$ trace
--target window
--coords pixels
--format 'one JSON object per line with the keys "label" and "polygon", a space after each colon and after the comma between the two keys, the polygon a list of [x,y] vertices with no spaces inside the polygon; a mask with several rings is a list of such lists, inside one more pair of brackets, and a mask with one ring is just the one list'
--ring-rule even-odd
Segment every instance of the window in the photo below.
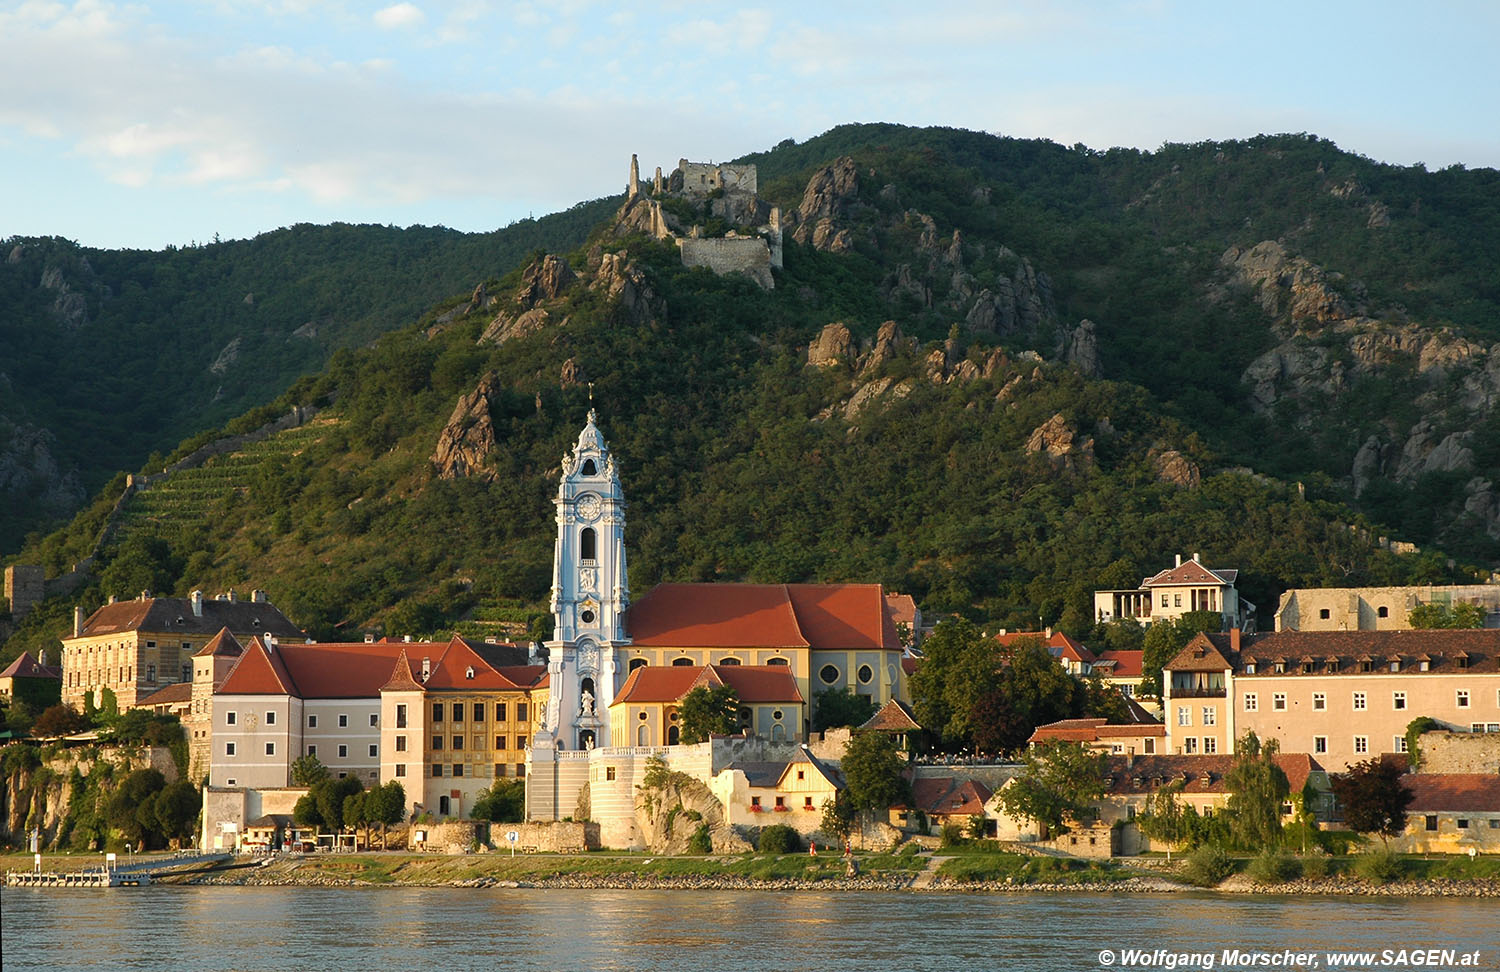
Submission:
{"label": "window", "polygon": [[433,778],[441,778],[443,775],[443,766],[439,763],[433,763],[431,767],[431,773]]}
{"label": "window", "polygon": [[376,758],[378,754],[378,747],[375,743],[368,746],[368,756],[371,758]]}
{"label": "window", "polygon": [[1285,711],[1286,707],[1287,697],[1285,693],[1273,693],[1272,702],[1272,709],[1275,711]]}
{"label": "window", "polygon": [[494,770],[493,774],[495,778],[503,778],[506,774],[506,764],[500,763],[494,763]]}
{"label": "window", "polygon": [[1363,735],[1353,736],[1353,750],[1355,754],[1368,754],[1368,737]]}
{"label": "window", "polygon": [[1143,740],[1144,745],[1143,754],[1155,754],[1155,738],[1147,738]]}
{"label": "window", "polygon": [[782,796],[775,796],[775,807],[778,809],[785,809],[785,798]]}
{"label": "window", "polygon": [[613,766],[606,766],[606,775],[605,777],[606,781],[614,781],[616,778],[616,768]]}
{"label": "window", "polygon": [[693,659],[689,657],[681,657],[674,659],[671,663],[673,667],[684,667],[693,666],[695,663]]}
{"label": "window", "polygon": [[1377,617],[1382,618],[1389,618],[1389,607],[1382,605],[1377,608]]}
{"label": "window", "polygon": [[236,778],[228,778],[225,785],[232,786],[236,785]]}
{"label": "window", "polygon": [[226,743],[225,750],[225,755],[231,757],[236,756],[237,752],[237,747],[236,743],[231,741]]}
{"label": "window", "polygon": [[717,663],[726,666],[738,666],[742,664],[741,659],[732,656],[723,658]]}
{"label": "window", "polygon": [[472,720],[476,722],[482,722],[485,717],[485,707],[483,703],[473,703],[472,708]]}
{"label": "window", "polygon": [[1180,607],[1182,602],[1181,601],[1181,593],[1173,594],[1173,607]]}
{"label": "window", "polygon": [[1244,697],[1244,710],[1248,712],[1253,712],[1258,710],[1258,701],[1256,693],[1247,693]]}
{"label": "window", "polygon": [[146,680],[153,683],[156,679],[156,666],[153,664],[148,664],[147,669],[147,675]]}
{"label": "window", "polygon": [[1352,708],[1357,711],[1366,709],[1366,692],[1354,692],[1352,696]]}
{"label": "window", "polygon": [[276,713],[273,711],[267,711],[265,715],[265,725],[275,725],[276,721]]}
{"label": "window", "polygon": [[515,736],[515,748],[522,751],[525,747],[525,736]]}
{"label": "window", "polygon": [[516,721],[521,722],[525,722],[527,718],[527,705],[524,703],[517,703],[516,708]]}
{"label": "window", "polygon": [[348,754],[348,745],[338,745],[338,758],[347,758]]}
{"label": "window", "polygon": [[1169,602],[1168,595],[1164,593],[1161,596],[1161,607],[1165,608],[1169,606]]}
{"label": "window", "polygon": [[1406,709],[1406,693],[1402,691],[1393,692],[1392,701],[1394,710],[1402,710]]}
{"label": "window", "polygon": [[1328,742],[1326,736],[1313,736],[1313,754],[1326,754],[1328,750]]}
{"label": "window", "polygon": [[394,775],[397,777],[405,777],[406,773],[406,764],[402,763],[395,765],[395,770]]}
{"label": "window", "polygon": [[525,776],[525,763],[517,763],[515,766],[516,771],[515,775],[517,778],[521,778]]}
{"label": "window", "polygon": [[1177,725],[1182,726],[1191,726],[1191,706],[1179,706],[1177,712]]}
{"label": "window", "polygon": [[1198,737],[1185,737],[1183,741],[1183,754],[1196,754],[1198,751]]}
{"label": "window", "polygon": [[432,742],[432,749],[436,751],[443,749],[443,737],[439,735],[434,735]]}
{"label": "window", "polygon": [[586,562],[595,561],[597,557],[597,538],[596,531],[591,527],[585,527],[580,533],[580,558]]}
{"label": "window", "polygon": [[1427,831],[1434,832],[1438,830],[1438,816],[1435,814],[1429,814],[1424,816],[1424,826]]}
{"label": "window", "polygon": [[506,721],[507,715],[507,703],[496,703],[494,707],[494,719],[497,723]]}
{"label": "window", "polygon": [[433,722],[443,722],[446,707],[444,704],[439,702],[433,704]]}
{"label": "window", "polygon": [[1217,754],[1217,741],[1216,737],[1203,737],[1203,743],[1202,752],[1205,754]]}
{"label": "window", "polygon": [[1312,693],[1312,708],[1316,711],[1322,711],[1326,710],[1326,697],[1325,693],[1319,692]]}
{"label": "window", "polygon": [[181,669],[181,681],[186,682],[191,682],[193,675],[191,663],[183,663]]}
{"label": "window", "polygon": [[750,804],[753,809],[759,809],[761,805],[761,797],[757,796],[752,796],[751,799],[751,804]]}
{"label": "window", "polygon": [[1461,830],[1469,828],[1469,818],[1457,818],[1455,822],[1456,828]]}
{"label": "window", "polygon": [[503,750],[507,748],[507,737],[502,735],[497,735],[495,738],[495,744],[494,748],[498,750]]}
{"label": "window", "polygon": [[317,752],[317,746],[314,744],[309,744],[307,747],[307,755],[312,756],[316,756]]}
{"label": "window", "polygon": [[452,766],[452,776],[455,778],[461,778],[464,774],[464,765],[461,763],[454,763]]}
{"label": "window", "polygon": [[307,720],[308,728],[317,728],[318,724],[318,715],[308,715]]}
{"label": "window", "polygon": [[589,458],[584,461],[581,470],[581,474],[587,476],[592,476],[597,475],[597,468],[593,459]]}
{"label": "window", "polygon": [[1407,741],[1405,735],[1393,735],[1392,752],[1399,753],[1404,753],[1408,752]]}
{"label": "window", "polygon": [[789,666],[789,659],[782,657],[774,657],[766,661],[767,666]]}
{"label": "window", "polygon": [[831,664],[827,664],[820,669],[819,676],[824,683],[832,685],[838,681],[840,677],[840,672],[838,668]]}
{"label": "window", "polygon": [[275,756],[275,742],[267,742],[265,745],[265,755],[270,756]]}
{"label": "window", "polygon": [[1456,690],[1455,700],[1456,698],[1456,706],[1460,708],[1465,708],[1469,707],[1470,701],[1470,694],[1468,690],[1464,689]]}
{"label": "window", "polygon": [[857,671],[857,676],[860,683],[867,684],[873,680],[873,671],[870,665],[861,665]]}
{"label": "window", "polygon": [[395,751],[400,752],[407,752],[407,737],[404,735],[399,735],[395,737]]}
{"label": "window", "polygon": [[804,796],[804,810],[810,810],[814,809],[813,804],[813,798],[810,796]]}
{"label": "window", "polygon": [[396,709],[396,728],[407,728],[407,708],[406,704],[397,704]]}
{"label": "window", "polygon": [[460,735],[456,735],[452,737],[452,750],[462,750],[464,747],[464,737]]}
{"label": "window", "polygon": [[1212,706],[1204,706],[1202,709],[1202,726],[1212,726],[1216,725],[1216,708]]}
{"label": "window", "polygon": [[1256,674],[1257,666],[1253,660],[1245,663],[1245,674],[1250,675]]}
{"label": "window", "polygon": [[1324,608],[1319,610],[1319,618],[1322,620],[1329,620],[1331,616],[1330,609]]}
{"label": "window", "polygon": [[228,711],[226,714],[226,725],[237,725],[237,713],[233,711]]}
{"label": "window", "polygon": [[378,727],[379,723],[379,717],[378,713],[371,713],[369,716],[369,727]]}

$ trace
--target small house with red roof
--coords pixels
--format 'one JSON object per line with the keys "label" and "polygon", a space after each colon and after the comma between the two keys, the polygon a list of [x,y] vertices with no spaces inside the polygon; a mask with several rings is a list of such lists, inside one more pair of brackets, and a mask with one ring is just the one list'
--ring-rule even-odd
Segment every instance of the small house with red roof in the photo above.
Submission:
{"label": "small house with red roof", "polygon": [[1060,720],[1037,728],[1027,742],[1032,746],[1057,741],[1073,741],[1082,743],[1092,749],[1116,755],[1153,755],[1165,752],[1167,737],[1166,726],[1154,722],[1121,724],[1109,724],[1107,719],[1092,717]]}
{"label": "small house with red roof", "polygon": [[1014,632],[1003,629],[993,639],[1001,645],[1008,648],[1023,640],[1039,640],[1070,675],[1084,677],[1091,674],[1096,657],[1092,651],[1063,632],[1048,628],[1043,632]]}
{"label": "small house with red roof", "polygon": [[1393,842],[1393,849],[1405,853],[1500,853],[1500,776],[1492,773],[1413,773],[1402,777],[1402,783],[1411,791],[1413,798],[1407,809],[1407,827],[1405,832]]}
{"label": "small house with red roof", "polygon": [[61,697],[62,671],[60,667],[45,664],[46,652],[42,652],[42,661],[24,650],[21,655],[12,661],[0,674],[0,695],[8,699],[24,701],[37,713],[59,702]]}
{"label": "small house with red roof", "polygon": [[769,761],[736,760],[714,776],[708,785],[725,809],[726,823],[757,827],[780,824],[787,825],[805,835],[820,831],[824,804],[833,800],[846,784],[838,768],[818,758],[805,748],[797,759]]}
{"label": "small house with red roof", "polygon": [[788,666],[711,665],[707,666],[640,666],[631,671],[610,709],[610,745],[620,747],[678,745],[680,738],[679,716],[682,699],[694,689],[727,686],[733,690],[738,700],[738,722],[743,730],[776,741],[801,741],[806,702]]}
{"label": "small house with red roof", "polygon": [[1225,627],[1255,631],[1255,605],[1240,597],[1235,585],[1239,570],[1228,568],[1211,569],[1202,563],[1197,552],[1188,561],[1177,555],[1175,565],[1143,580],[1137,589],[1095,591],[1095,611],[1097,620],[1102,623],[1129,618],[1146,626],[1157,620],[1178,618],[1191,611],[1215,611],[1222,615]]}

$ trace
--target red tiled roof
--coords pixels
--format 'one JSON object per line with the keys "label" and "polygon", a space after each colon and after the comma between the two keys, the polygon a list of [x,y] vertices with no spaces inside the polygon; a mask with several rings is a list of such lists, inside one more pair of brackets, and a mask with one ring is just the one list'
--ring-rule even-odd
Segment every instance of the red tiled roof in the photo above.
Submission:
{"label": "red tiled roof", "polygon": [[421,691],[423,687],[412,670],[408,656],[403,649],[395,661],[389,680],[382,687],[382,691]]}
{"label": "red tiled roof", "polygon": [[894,623],[907,625],[909,630],[914,633],[917,609],[914,598],[910,594],[888,593],[884,595],[887,611]]}
{"label": "red tiled roof", "polygon": [[0,673],[0,678],[37,678],[61,680],[62,672],[60,667],[41,665],[28,651],[24,652]]}
{"label": "red tiled roof", "polygon": [[81,637],[133,631],[173,634],[213,634],[226,627],[246,637],[266,633],[282,639],[302,639],[307,636],[269,602],[203,598],[200,615],[194,613],[191,599],[157,597],[118,602],[101,606],[83,623]]}
{"label": "red tiled roof", "polygon": [[881,731],[916,731],[922,728],[916,721],[912,712],[905,704],[893,698],[885,703],[873,716],[858,728],[862,730]]}
{"label": "red tiled roof", "polygon": [[994,640],[1005,647],[1011,647],[1020,639],[1035,639],[1043,642],[1049,649],[1053,656],[1070,660],[1092,663],[1096,656],[1081,643],[1060,631],[1054,631],[1050,636],[1044,632],[1008,632],[994,636]]}
{"label": "red tiled roof", "polygon": [[1175,672],[1223,672],[1233,667],[1216,645],[1216,639],[1211,639],[1202,634],[1198,634],[1163,668]]}
{"label": "red tiled roof", "polygon": [[912,655],[903,655],[900,661],[901,667],[904,673],[909,676],[913,674],[917,669],[922,659],[918,656]]}
{"label": "red tiled roof", "polygon": [[[1313,662],[1313,674],[1328,674],[1327,659],[1339,660],[1338,674],[1358,674],[1361,660],[1369,659],[1376,670],[1389,675],[1390,661],[1401,660],[1400,674],[1424,675],[1500,673],[1500,629],[1438,629],[1434,630],[1395,630],[1285,631],[1243,636],[1238,654],[1234,658],[1236,672],[1243,675],[1245,662],[1257,662],[1257,672],[1247,678],[1275,674],[1272,667],[1277,660],[1286,662],[1285,675],[1300,674],[1304,658]],[[1215,634],[1208,637],[1226,656],[1230,656],[1230,634]],[[1428,672],[1422,672],[1419,663],[1425,656],[1429,663]],[[1462,656],[1466,667],[1458,667]]]}
{"label": "red tiled roof", "polygon": [[1171,586],[1197,584],[1233,584],[1238,572],[1237,569],[1221,570],[1211,570],[1195,560],[1188,560],[1173,568],[1167,569],[1143,581],[1142,587]]}
{"label": "red tiled roof", "polygon": [[[1163,786],[1185,779],[1184,793],[1225,793],[1224,776],[1237,758],[1231,755],[1138,755],[1133,757],[1111,756],[1106,761],[1107,794],[1150,793]],[[1321,771],[1322,767],[1308,754],[1279,753],[1274,759],[1287,777],[1291,793],[1296,794],[1302,791],[1312,773]]]}
{"label": "red tiled roof", "polygon": [[933,816],[972,815],[985,813],[984,807],[994,793],[983,783],[976,780],[959,781],[953,777],[920,777],[912,781],[912,797],[910,809],[918,810]]}
{"label": "red tiled roof", "polygon": [[215,693],[229,695],[296,695],[295,683],[287,672],[278,654],[268,652],[260,637],[252,638]]}
{"label": "red tiled roof", "polygon": [[225,627],[200,649],[194,653],[195,657],[218,655],[229,656],[239,656],[244,650],[242,645],[229,629]]}
{"label": "red tiled roof", "polygon": [[1107,668],[1106,674],[1118,678],[1140,678],[1143,674],[1143,650],[1106,649],[1096,653],[1095,668]]}
{"label": "red tiled roof", "polygon": [[1408,808],[1409,813],[1472,812],[1500,813],[1500,774],[1427,774],[1419,773],[1403,776],[1402,783],[1413,792],[1413,799]]}
{"label": "red tiled roof", "polygon": [[815,650],[900,650],[899,641],[879,584],[782,585],[724,584],[661,584],[630,607],[627,621],[633,644],[644,647],[726,647],[811,648]]}
{"label": "red tiled roof", "polygon": [[640,666],[630,674],[613,704],[669,703],[678,701],[695,687],[725,685],[733,688],[740,701],[750,703],[800,703],[804,701],[789,668],[784,666],[653,666]]}

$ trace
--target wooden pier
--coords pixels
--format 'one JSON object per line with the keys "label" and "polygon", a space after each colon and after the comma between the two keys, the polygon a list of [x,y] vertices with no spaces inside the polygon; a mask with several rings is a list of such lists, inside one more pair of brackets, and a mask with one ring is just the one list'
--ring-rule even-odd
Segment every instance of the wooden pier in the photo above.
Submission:
{"label": "wooden pier", "polygon": [[232,855],[225,853],[211,853],[183,852],[171,857],[146,860],[123,865],[111,863],[75,871],[44,872],[39,869],[24,871],[7,870],[5,884],[12,887],[65,888],[104,888],[145,886],[151,884],[154,877],[191,865],[228,860]]}

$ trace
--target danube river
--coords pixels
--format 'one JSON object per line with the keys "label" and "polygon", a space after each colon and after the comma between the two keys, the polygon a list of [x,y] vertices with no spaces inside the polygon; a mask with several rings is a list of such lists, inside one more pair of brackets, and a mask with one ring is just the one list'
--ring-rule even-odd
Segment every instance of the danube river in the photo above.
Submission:
{"label": "danube river", "polygon": [[[404,888],[400,889],[156,887],[104,891],[4,889],[1,934],[6,972],[65,969],[231,970],[340,970],[346,972],[417,970],[795,970],[1014,970],[1018,972],[1099,969],[1102,951],[1108,968],[1203,968],[1256,967],[1224,961],[1225,948],[1266,956],[1269,968],[1329,968],[1324,952],[1349,950],[1452,949],[1455,954],[1481,952],[1478,964],[1440,961],[1434,967],[1500,969],[1500,944],[1494,899],[1310,898],[1193,894],[1081,894],[813,893]],[[1287,952],[1317,954],[1315,965],[1285,957]],[[1401,970],[1419,967],[1411,960],[1379,966]]]}

